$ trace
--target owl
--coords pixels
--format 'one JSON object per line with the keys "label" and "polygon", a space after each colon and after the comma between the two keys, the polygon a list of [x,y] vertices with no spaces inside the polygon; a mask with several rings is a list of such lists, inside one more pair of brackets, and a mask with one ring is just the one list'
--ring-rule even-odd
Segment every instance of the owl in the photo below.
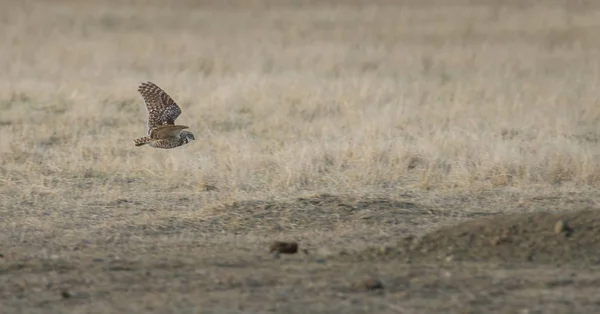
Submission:
{"label": "owl", "polygon": [[144,82],[137,88],[145,102],[148,111],[147,126],[147,136],[135,139],[134,142],[135,146],[141,146],[147,144],[152,147],[157,148],[168,149],[178,147],[186,144],[195,139],[193,133],[186,130],[189,126],[181,125],[175,125],[175,121],[181,113],[181,109],[169,95],[159,87],[151,82]]}

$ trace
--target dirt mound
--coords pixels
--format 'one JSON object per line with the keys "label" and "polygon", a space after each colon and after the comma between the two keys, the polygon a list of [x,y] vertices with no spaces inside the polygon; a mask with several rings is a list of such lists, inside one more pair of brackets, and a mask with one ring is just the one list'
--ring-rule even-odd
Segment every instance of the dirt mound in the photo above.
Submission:
{"label": "dirt mound", "polygon": [[579,211],[559,212],[542,212],[522,214],[502,215],[475,219],[452,226],[446,226],[417,238],[407,237],[400,242],[398,247],[385,252],[386,255],[394,252],[403,256],[408,260],[453,261],[476,261],[517,263],[528,262],[543,264],[582,264],[591,265],[600,263],[600,210],[588,209]]}

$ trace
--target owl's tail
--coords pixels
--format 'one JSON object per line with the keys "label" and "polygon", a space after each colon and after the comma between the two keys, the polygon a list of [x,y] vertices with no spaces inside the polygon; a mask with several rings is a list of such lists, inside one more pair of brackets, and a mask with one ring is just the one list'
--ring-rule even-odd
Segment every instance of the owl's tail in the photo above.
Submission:
{"label": "owl's tail", "polygon": [[141,146],[150,143],[151,140],[150,137],[146,136],[146,137],[139,138],[134,140],[135,146]]}

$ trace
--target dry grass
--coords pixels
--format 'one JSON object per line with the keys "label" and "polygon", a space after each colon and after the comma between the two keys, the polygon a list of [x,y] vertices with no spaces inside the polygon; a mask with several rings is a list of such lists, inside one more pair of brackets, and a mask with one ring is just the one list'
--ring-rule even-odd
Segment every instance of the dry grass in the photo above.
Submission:
{"label": "dry grass", "polygon": [[[14,244],[25,239],[60,238],[75,241],[91,230],[124,230],[134,224],[160,225],[168,218],[195,220],[224,215],[219,206],[238,201],[283,199],[318,193],[397,198],[411,194],[432,207],[450,195],[512,195],[515,202],[540,195],[586,194],[596,201],[600,178],[600,5],[590,1],[393,1],[225,1],[215,5],[209,1],[111,1],[2,1],[0,21],[0,216],[6,216],[0,227],[11,232],[1,239]],[[165,89],[184,110],[178,122],[189,126],[197,141],[172,151],[133,146],[133,139],[144,135],[146,112],[136,86],[149,79]],[[247,217],[242,214],[235,224],[245,223]]]}
{"label": "dry grass", "polygon": [[[83,176],[97,178],[118,177],[155,182],[160,186],[178,186],[179,193],[201,193],[205,183],[217,186],[219,199],[261,198],[317,191],[358,193],[407,188],[428,189],[486,189],[498,186],[555,186],[562,183],[597,187],[600,182],[598,122],[600,118],[598,58],[598,13],[592,8],[576,12],[554,3],[521,9],[512,5],[429,5],[425,4],[309,6],[275,5],[266,11],[261,5],[227,9],[210,5],[179,2],[165,9],[158,4],[125,4],[90,2],[84,4],[28,2],[8,5],[3,14],[1,108],[3,186],[21,194],[24,186],[32,187],[32,194],[70,188]],[[192,145],[176,150],[164,151],[132,147],[131,139],[143,134],[145,110],[135,87],[143,80],[152,80],[165,88],[184,108],[179,122],[190,125],[198,140]],[[105,196],[107,192],[120,196],[124,191],[107,191],[106,184],[93,184],[90,188]]]}

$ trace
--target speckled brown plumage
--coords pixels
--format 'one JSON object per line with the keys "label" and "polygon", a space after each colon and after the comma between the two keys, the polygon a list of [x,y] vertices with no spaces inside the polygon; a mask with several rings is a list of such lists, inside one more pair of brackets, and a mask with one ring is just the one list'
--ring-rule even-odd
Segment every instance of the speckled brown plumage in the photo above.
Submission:
{"label": "speckled brown plumage", "polygon": [[184,145],[195,139],[193,134],[188,131],[183,131],[189,127],[182,125],[175,125],[175,121],[181,113],[181,109],[173,99],[164,91],[152,82],[144,82],[137,88],[144,100],[148,111],[147,126],[147,136],[133,140],[136,146],[141,146],[147,144],[152,147],[159,148],[173,148]]}

